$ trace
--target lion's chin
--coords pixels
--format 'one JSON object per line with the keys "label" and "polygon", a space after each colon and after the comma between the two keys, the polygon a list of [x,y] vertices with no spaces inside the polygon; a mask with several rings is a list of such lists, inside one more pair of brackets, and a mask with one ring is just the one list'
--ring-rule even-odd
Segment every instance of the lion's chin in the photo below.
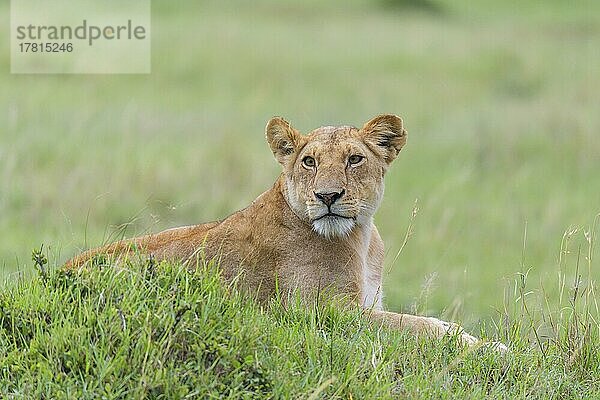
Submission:
{"label": "lion's chin", "polygon": [[333,216],[327,216],[313,221],[312,224],[313,230],[318,234],[327,238],[342,237],[347,237],[355,226],[355,222],[353,219]]}

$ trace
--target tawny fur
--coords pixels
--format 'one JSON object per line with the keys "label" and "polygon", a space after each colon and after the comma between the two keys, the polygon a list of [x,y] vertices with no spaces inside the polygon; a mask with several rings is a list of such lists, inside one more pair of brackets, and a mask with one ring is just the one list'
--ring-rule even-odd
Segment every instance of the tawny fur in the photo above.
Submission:
{"label": "tawny fur", "polygon": [[[119,242],[83,253],[66,263],[66,268],[81,268],[96,254],[106,254],[118,260],[133,252],[150,255],[156,260],[180,261],[194,267],[199,259],[215,259],[222,270],[222,276],[228,281],[238,276],[240,286],[258,293],[260,299],[269,299],[278,290],[282,293],[298,293],[306,300],[312,300],[317,293],[330,292],[350,303],[359,303],[370,318],[391,327],[439,337],[454,332],[464,344],[473,345],[479,341],[456,325],[433,318],[382,311],[382,273],[384,246],[372,219],[383,195],[383,180],[386,170],[406,142],[406,132],[399,116],[381,115],[368,122],[360,129],[348,126],[319,128],[304,136],[281,118],[273,118],[266,126],[267,142],[284,170],[273,187],[261,195],[248,206],[221,221],[174,229]],[[341,197],[328,207],[316,193],[341,193]],[[323,217],[328,211],[336,215]]]}

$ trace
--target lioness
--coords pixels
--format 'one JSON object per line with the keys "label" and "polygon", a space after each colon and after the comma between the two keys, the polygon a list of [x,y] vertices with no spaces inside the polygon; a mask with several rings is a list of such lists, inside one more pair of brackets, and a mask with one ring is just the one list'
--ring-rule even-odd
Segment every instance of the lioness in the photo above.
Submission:
{"label": "lioness", "polygon": [[379,115],[368,122],[360,129],[349,126],[327,126],[316,129],[307,135],[302,135],[281,117],[271,118],[266,127],[266,138],[273,153],[283,170],[273,187],[261,195],[246,208],[233,214],[221,221],[171,229],[158,233],[118,242],[83,253],[66,263],[68,268],[81,267],[96,254],[107,254],[118,260],[135,251],[151,256],[157,260],[169,260],[195,264],[199,256],[217,260],[226,281],[238,277],[242,286],[258,293],[259,298],[268,299],[277,292],[297,292],[305,299],[313,298],[317,292],[329,291],[351,302],[359,303],[371,319],[392,327],[440,337],[449,333],[456,334],[461,342],[468,345],[477,343],[478,339],[466,333],[458,326],[435,318],[382,311],[382,268],[384,256],[384,245],[372,218],[381,202],[384,190],[384,175],[406,142],[407,134],[400,117],[393,115]]}

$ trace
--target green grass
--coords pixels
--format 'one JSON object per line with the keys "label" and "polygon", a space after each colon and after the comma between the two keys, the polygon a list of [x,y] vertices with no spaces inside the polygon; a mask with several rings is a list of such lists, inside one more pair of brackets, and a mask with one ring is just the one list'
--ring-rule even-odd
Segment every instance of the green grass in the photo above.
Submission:
{"label": "green grass", "polygon": [[[392,332],[369,324],[358,310],[341,310],[324,301],[307,307],[292,300],[284,306],[278,299],[263,307],[231,286],[223,286],[215,266],[203,264],[191,272],[177,266],[140,261],[123,267],[100,265],[90,271],[77,273],[43,269],[37,277],[21,281],[0,294],[0,392],[9,398],[343,398],[524,398],[594,398],[600,394],[600,351],[598,330],[578,331],[576,337],[564,325],[557,340],[546,346],[543,352],[531,347],[519,324],[509,323],[505,332],[512,351],[505,356],[493,351],[462,349],[451,336],[438,341],[418,339],[401,332]],[[585,323],[571,321],[571,328],[585,329]]]}

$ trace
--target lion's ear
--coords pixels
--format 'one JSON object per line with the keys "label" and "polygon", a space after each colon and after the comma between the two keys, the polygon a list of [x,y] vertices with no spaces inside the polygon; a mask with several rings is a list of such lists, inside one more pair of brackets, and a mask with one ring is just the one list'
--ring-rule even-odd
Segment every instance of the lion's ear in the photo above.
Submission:
{"label": "lion's ear", "polygon": [[274,117],[266,124],[266,135],[267,141],[275,157],[280,164],[285,165],[291,155],[295,153],[302,139],[302,135],[295,129],[284,119],[280,117]]}
{"label": "lion's ear", "polygon": [[360,131],[364,140],[374,152],[379,155],[389,164],[395,159],[406,142],[407,133],[403,126],[403,122],[401,118],[395,115],[386,114],[377,116],[366,123]]}

